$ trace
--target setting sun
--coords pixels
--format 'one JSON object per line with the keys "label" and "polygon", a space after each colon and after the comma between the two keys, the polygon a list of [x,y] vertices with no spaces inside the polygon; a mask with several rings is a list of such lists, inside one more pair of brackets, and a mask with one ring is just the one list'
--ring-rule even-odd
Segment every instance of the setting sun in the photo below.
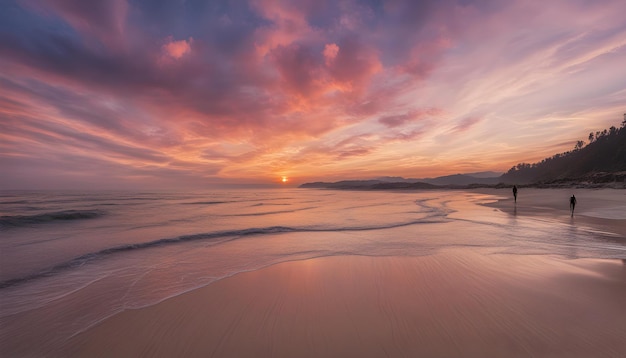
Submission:
{"label": "setting sun", "polygon": [[282,176],[282,179],[281,179],[283,183],[285,183],[289,180],[288,179],[286,176]]}

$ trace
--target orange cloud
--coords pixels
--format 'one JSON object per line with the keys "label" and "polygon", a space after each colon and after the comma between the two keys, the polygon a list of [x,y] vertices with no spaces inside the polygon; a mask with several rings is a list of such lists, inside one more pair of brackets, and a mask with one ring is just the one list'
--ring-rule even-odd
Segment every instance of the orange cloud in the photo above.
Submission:
{"label": "orange cloud", "polygon": [[191,51],[191,45],[193,42],[193,38],[191,37],[187,40],[173,41],[171,36],[167,38],[167,43],[162,46],[162,52],[166,55],[174,59],[179,59]]}
{"label": "orange cloud", "polygon": [[323,53],[324,56],[326,61],[326,65],[329,66],[337,56],[338,52],[339,52],[339,48],[336,44],[332,43],[330,44],[326,44]]}
{"label": "orange cloud", "polygon": [[261,14],[272,22],[271,25],[262,26],[256,29],[255,34],[255,45],[258,55],[262,57],[266,55],[272,50],[280,46],[288,46],[301,39],[316,32],[308,25],[302,8],[286,2],[278,0],[251,0],[251,4]]}
{"label": "orange cloud", "polygon": [[[8,21],[0,22],[0,54],[0,129],[0,166],[15,174],[14,184],[28,177],[47,177],[48,170],[67,170],[68,176],[91,171],[118,177],[191,178],[208,179],[261,178],[265,175],[314,176],[369,176],[373,171],[383,175],[422,176],[472,170],[505,169],[526,157],[519,152],[549,155],[572,147],[543,149],[540,144],[561,143],[612,124],[614,113],[623,114],[624,58],[623,0],[607,1],[600,6],[557,2],[535,6],[519,0],[496,6],[468,2],[464,6],[443,2],[389,1],[379,6],[372,1],[252,0],[209,12],[191,12],[185,2],[171,2],[165,7],[147,6],[148,2],[59,0],[24,0],[18,2]],[[18,175],[23,168],[37,168],[25,176]],[[604,27],[594,27],[599,18]]]}

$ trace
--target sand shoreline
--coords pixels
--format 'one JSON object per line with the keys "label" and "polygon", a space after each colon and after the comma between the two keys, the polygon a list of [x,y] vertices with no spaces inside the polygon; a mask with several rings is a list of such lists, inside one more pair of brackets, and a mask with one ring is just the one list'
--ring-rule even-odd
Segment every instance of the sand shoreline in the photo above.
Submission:
{"label": "sand shoreline", "polygon": [[[448,229],[449,235],[461,235],[445,248],[414,252],[415,256],[361,256],[334,256],[286,262],[234,275],[141,309],[130,309],[114,315],[67,339],[70,334],[81,330],[80,319],[102,300],[107,300],[106,282],[81,289],[70,299],[4,319],[0,352],[8,356],[109,357],[113,356],[156,357],[184,356],[189,357],[296,357],[345,356],[512,357],[545,356],[584,357],[593,356],[626,357],[626,256],[612,255],[623,260],[577,259],[573,256],[558,256],[548,248],[543,256],[504,252],[497,245],[479,247],[463,246],[463,231]],[[573,219],[568,215],[567,200],[570,190],[542,189],[522,189],[516,206],[512,201],[510,189],[502,190],[475,191],[454,205],[458,218],[468,209],[479,217],[492,216],[499,220],[523,223],[525,228],[547,223],[561,225],[558,220],[574,227],[583,226],[614,233],[621,243],[626,238],[625,219],[604,217],[626,203],[625,192],[606,190],[582,190],[576,192],[580,204]],[[416,240],[430,227],[416,227],[400,233]],[[297,238],[305,240],[308,234],[302,233]],[[487,206],[476,208],[477,200]],[[69,334],[57,334],[60,327]],[[514,218],[495,210],[518,216]],[[578,244],[585,245],[584,237]]]}
{"label": "sand shoreline", "polygon": [[[496,201],[482,204],[515,216],[547,217],[571,224],[581,224],[597,228],[601,230],[617,234],[626,240],[626,191],[615,189],[543,189],[525,188],[519,190],[517,203],[514,202],[511,188],[495,190],[479,190],[479,192],[498,196],[503,198]],[[569,198],[575,194],[578,202],[572,218],[569,209]],[[558,201],[554,199],[554,195],[545,195],[546,191],[552,194],[557,193]]]}
{"label": "sand shoreline", "polygon": [[452,249],[429,256],[417,257],[366,257],[340,256],[282,263],[255,271],[239,274],[146,308],[122,312],[69,340],[60,356],[189,356],[287,357],[352,356],[365,357],[422,355],[431,357],[484,356],[622,356],[626,354],[626,308],[626,268],[621,261],[588,259],[568,260],[542,256],[517,256],[467,250]]}

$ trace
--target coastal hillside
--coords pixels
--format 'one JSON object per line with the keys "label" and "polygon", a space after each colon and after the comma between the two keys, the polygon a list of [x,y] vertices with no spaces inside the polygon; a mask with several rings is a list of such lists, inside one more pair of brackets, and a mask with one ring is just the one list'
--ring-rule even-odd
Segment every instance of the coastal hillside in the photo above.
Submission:
{"label": "coastal hillside", "polygon": [[500,182],[514,184],[553,184],[569,182],[589,182],[593,183],[616,182],[623,182],[626,175],[626,116],[620,128],[612,127],[606,130],[589,133],[588,142],[579,140],[572,151],[560,153],[536,163],[521,163],[514,166],[507,172],[500,177]]}

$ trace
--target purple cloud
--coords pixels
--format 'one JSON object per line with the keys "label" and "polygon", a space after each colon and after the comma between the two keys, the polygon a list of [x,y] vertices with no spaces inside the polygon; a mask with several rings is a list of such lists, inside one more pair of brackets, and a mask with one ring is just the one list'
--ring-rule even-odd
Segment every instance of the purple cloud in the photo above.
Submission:
{"label": "purple cloud", "polygon": [[[626,11],[624,1],[531,3],[520,1],[457,0],[433,1],[388,0],[304,1],[270,0],[191,2],[137,1],[22,0],[3,3],[0,14],[0,125],[3,129],[0,158],[15,168],[33,165],[28,173],[57,173],[67,180],[78,176],[67,159],[77,155],[97,187],[99,167],[85,164],[89,157],[121,182],[135,176],[147,177],[209,178],[213,181],[268,179],[276,173],[299,172],[301,177],[367,171],[367,166],[393,170],[412,167],[408,158],[429,157],[441,168],[459,168],[471,162],[478,170],[504,170],[529,152],[547,156],[550,143],[565,143],[588,132],[615,124],[623,109],[626,26],[621,15]],[[428,168],[420,166],[394,175],[429,176]],[[20,183],[20,170],[15,169],[11,181]],[[37,159],[45,153],[47,162]]]}

